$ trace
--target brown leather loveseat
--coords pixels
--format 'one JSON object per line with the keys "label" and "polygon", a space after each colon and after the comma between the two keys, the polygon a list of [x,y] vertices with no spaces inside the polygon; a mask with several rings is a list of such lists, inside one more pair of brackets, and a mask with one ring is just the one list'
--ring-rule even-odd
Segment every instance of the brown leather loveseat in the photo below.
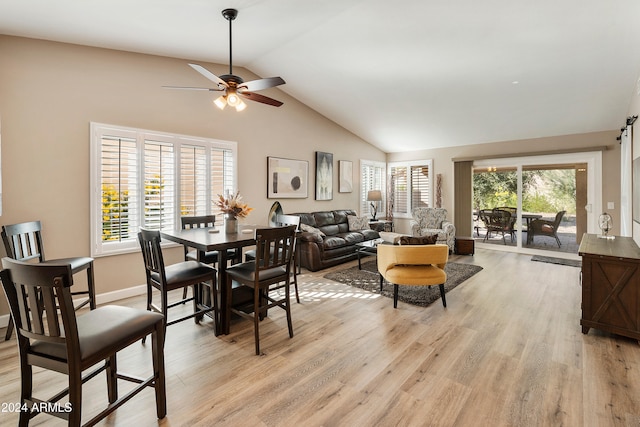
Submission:
{"label": "brown leather loveseat", "polygon": [[299,251],[301,265],[311,271],[316,271],[348,261],[357,259],[357,243],[368,240],[376,239],[380,237],[378,232],[367,228],[362,230],[354,231],[349,231],[348,215],[357,216],[356,212],[352,210],[336,210],[306,213],[293,213],[301,218],[301,223],[314,228],[319,231],[302,231],[298,239]]}

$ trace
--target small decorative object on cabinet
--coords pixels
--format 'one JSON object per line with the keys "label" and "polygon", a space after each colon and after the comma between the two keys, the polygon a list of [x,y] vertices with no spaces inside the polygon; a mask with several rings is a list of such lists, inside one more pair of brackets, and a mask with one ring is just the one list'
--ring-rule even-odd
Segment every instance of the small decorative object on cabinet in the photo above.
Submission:
{"label": "small decorative object on cabinet", "polygon": [[603,233],[597,237],[608,239],[615,239],[615,236],[611,236],[608,234],[612,227],[613,223],[611,216],[605,212],[600,215],[598,223],[599,227]]}

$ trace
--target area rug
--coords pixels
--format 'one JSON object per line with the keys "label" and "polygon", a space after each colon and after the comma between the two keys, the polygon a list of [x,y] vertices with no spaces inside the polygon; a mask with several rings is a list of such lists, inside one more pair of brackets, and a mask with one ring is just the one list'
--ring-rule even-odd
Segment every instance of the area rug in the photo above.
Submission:
{"label": "area rug", "polygon": [[[380,293],[379,278],[376,261],[370,261],[362,264],[362,270],[359,270],[357,266],[326,274],[325,278],[332,280],[375,293]],[[403,302],[424,307],[440,299],[440,292],[438,286],[399,286],[398,299]],[[445,284],[445,292],[448,292],[483,269],[482,267],[475,265],[450,262],[446,264],[445,270],[447,274],[447,280]],[[386,297],[393,298],[393,286],[385,281],[383,288],[382,295]]]}
{"label": "area rug", "polygon": [[535,261],[569,266],[581,268],[582,265],[581,260],[576,260],[560,258],[543,256],[536,255],[531,258],[531,261]]}

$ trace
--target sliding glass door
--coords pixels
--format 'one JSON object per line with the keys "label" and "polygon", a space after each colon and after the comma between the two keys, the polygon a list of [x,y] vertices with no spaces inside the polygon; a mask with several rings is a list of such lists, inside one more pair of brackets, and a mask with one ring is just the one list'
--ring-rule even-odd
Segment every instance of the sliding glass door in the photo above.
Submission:
{"label": "sliding glass door", "polygon": [[583,232],[594,232],[597,228],[595,221],[599,212],[594,212],[594,207],[601,206],[601,184],[595,177],[601,173],[601,152],[556,155],[475,161],[473,168],[473,233],[477,243],[490,248],[535,253],[545,251],[576,254]]}

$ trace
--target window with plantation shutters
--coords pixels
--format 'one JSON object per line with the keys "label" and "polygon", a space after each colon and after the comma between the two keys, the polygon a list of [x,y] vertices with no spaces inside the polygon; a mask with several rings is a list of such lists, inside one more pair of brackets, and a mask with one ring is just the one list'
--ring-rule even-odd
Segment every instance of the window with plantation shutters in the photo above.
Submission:
{"label": "window with plantation shutters", "polygon": [[[361,160],[360,196],[359,203],[360,210],[359,215],[362,216],[370,215],[370,203],[367,199],[368,190],[381,190],[383,195],[383,199],[386,199],[385,195],[386,191],[386,163],[366,160]],[[378,207],[377,216],[380,217],[385,217],[385,204],[383,200]]]}
{"label": "window with plantation shutters", "polygon": [[429,166],[410,166],[411,176],[411,209],[419,207],[429,207],[430,186],[429,173]]}
{"label": "window with plantation shutters", "polygon": [[[93,256],[113,254],[138,250],[137,234],[140,227],[152,229],[171,229],[180,227],[180,216],[219,214],[213,204],[216,195],[230,193],[237,187],[236,170],[237,144],[231,142],[169,134],[91,123],[91,239]],[[222,223],[221,215],[216,222]]]}
{"label": "window with plantation shutters", "polygon": [[423,160],[419,161],[390,163],[389,168],[390,177],[392,176],[394,200],[394,216],[411,218],[411,212],[413,208],[432,206],[432,190],[431,186],[432,174],[431,160]]}

